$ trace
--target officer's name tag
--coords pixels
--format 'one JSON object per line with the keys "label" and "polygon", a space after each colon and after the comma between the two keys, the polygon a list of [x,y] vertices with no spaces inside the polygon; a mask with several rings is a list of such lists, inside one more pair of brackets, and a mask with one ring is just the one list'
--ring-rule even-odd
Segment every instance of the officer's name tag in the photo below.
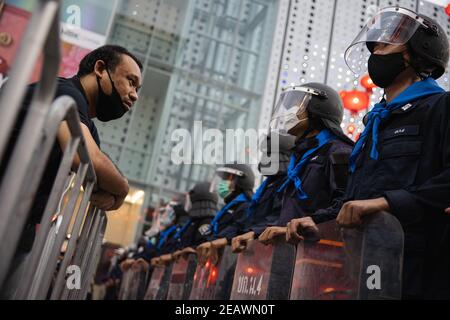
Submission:
{"label": "officer's name tag", "polygon": [[406,111],[412,107],[412,104],[409,103],[407,104],[401,108],[403,111]]}

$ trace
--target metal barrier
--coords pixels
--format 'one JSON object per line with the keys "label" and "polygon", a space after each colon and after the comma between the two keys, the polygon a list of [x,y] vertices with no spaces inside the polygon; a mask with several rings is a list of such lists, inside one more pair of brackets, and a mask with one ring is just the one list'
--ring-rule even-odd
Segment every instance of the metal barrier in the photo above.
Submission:
{"label": "metal barrier", "polygon": [[[23,227],[27,219],[50,153],[55,142],[58,130],[62,121],[66,121],[71,134],[71,138],[63,153],[62,160],[31,252],[27,257],[16,288],[11,298],[20,299],[85,299],[97,265],[100,258],[101,246],[107,222],[106,214],[89,204],[89,199],[96,185],[96,176],[83,137],[77,110],[74,100],[68,97],[60,97],[52,103],[56,90],[60,56],[59,31],[59,14],[60,0],[39,0],[26,31],[10,74],[9,80],[3,88],[0,97],[0,161],[2,160],[21,107],[27,85],[39,56],[43,52],[43,66],[40,80],[33,96],[18,138],[6,167],[5,173],[0,182],[0,240],[0,289],[10,268]],[[78,267],[80,278],[80,287],[69,290],[66,284],[66,273],[69,266]],[[69,175],[75,154],[81,159],[76,175]],[[62,213],[60,208],[65,195],[64,190],[70,190],[70,195]],[[68,242],[64,257],[60,257],[62,245],[68,237]],[[82,186],[84,191],[78,208],[77,203]]]}
{"label": "metal barrier", "polygon": [[47,115],[55,93],[60,54],[59,41],[59,0],[40,0],[32,16],[10,73],[9,79],[2,90],[0,98],[0,162],[3,157],[14,125],[20,110],[27,84],[39,55],[43,50],[44,56],[43,70],[40,83],[34,95],[21,132],[16,144],[0,186],[0,254],[2,258],[0,262],[0,286],[2,285],[10,266],[21,231],[25,222],[44,169],[44,159],[46,154],[41,147],[42,131],[46,123]]}
{"label": "metal barrier", "polygon": [[[60,125],[64,119],[67,123],[71,134],[71,138],[64,152],[52,190],[43,215],[41,224],[21,281],[19,286],[18,299],[45,299],[51,286],[52,288],[51,299],[70,298],[67,293],[63,294],[65,283],[66,270],[69,265],[79,266],[82,277],[82,284],[89,286],[86,282],[94,271],[92,266],[97,261],[103,233],[106,226],[106,217],[104,213],[91,206],[86,212],[90,198],[96,182],[96,177],[82,134],[78,114],[74,100],[68,97],[59,97],[53,104],[42,133],[44,143],[40,145],[43,155],[39,164],[43,168],[45,166],[47,157],[53,145]],[[63,212],[59,212],[58,206],[62,200],[65,185],[72,182],[72,177],[68,177],[76,151],[80,159],[80,164],[74,180],[71,193]],[[70,233],[70,238],[55,281],[52,287],[52,282],[55,270],[57,269],[60,252],[64,241]],[[84,190],[79,207],[75,210],[82,186]],[[77,295],[70,294],[71,298],[84,298],[85,294]],[[73,220],[73,226],[69,233],[69,226]],[[81,291],[86,290],[83,286]]]}

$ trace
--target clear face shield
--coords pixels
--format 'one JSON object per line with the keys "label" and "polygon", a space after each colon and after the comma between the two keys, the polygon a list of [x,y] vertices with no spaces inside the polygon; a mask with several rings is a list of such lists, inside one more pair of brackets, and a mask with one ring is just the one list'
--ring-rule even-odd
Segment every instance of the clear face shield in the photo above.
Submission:
{"label": "clear face shield", "polygon": [[380,11],[366,24],[346,50],[345,55],[345,62],[351,71],[358,75],[364,74],[367,70],[367,62],[375,43],[379,43],[393,45],[405,45],[411,38],[420,26],[428,27],[424,19],[418,16],[415,12],[399,7],[389,7]]}
{"label": "clear face shield", "polygon": [[291,86],[283,89],[271,119],[269,126],[271,131],[278,132],[284,134],[288,134],[289,131],[306,119],[301,119],[297,116],[304,112],[307,108],[314,90],[305,87],[295,86]]}

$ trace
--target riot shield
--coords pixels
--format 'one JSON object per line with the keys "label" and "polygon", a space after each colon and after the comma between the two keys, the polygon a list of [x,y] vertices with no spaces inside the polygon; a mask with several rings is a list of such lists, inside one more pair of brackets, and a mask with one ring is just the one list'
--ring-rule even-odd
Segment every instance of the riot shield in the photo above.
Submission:
{"label": "riot shield", "polygon": [[145,290],[144,292],[147,279],[147,269],[142,266],[137,265],[133,265],[131,269],[131,274],[129,286],[128,291],[128,295],[125,300],[142,300],[144,296]]}
{"label": "riot shield", "polygon": [[250,242],[247,249],[238,256],[231,294],[231,300],[277,300],[288,299],[290,291],[295,259],[295,247],[286,243],[266,246],[255,240]]}
{"label": "riot shield", "polygon": [[237,255],[232,253],[230,245],[219,250],[219,261],[215,266],[209,259],[204,266],[198,265],[194,277],[193,285],[190,297],[190,300],[229,300],[231,291],[231,286],[233,282],[234,273]]}
{"label": "riot shield", "polygon": [[161,283],[163,277],[165,272],[165,267],[160,266],[156,266],[153,270],[149,284],[145,295],[144,300],[156,300],[156,296],[158,292],[160,283]]}
{"label": "riot shield", "polygon": [[189,254],[188,259],[180,258],[174,262],[167,295],[167,300],[187,300],[190,294],[195,271],[197,264],[196,254]]}
{"label": "riot shield", "polygon": [[132,272],[131,268],[125,271],[124,271],[122,276],[120,289],[119,291],[118,300],[128,300],[130,288],[130,286],[132,282],[133,274],[133,270]]}
{"label": "riot shield", "polygon": [[159,266],[155,267],[152,273],[151,279],[149,284],[145,295],[144,300],[166,300],[169,282],[170,280],[170,276],[172,272],[173,262],[165,266]]}
{"label": "riot shield", "polygon": [[321,240],[314,242],[303,242],[298,245],[295,267],[290,299],[295,300],[343,300],[366,299],[401,299],[401,272],[403,257],[403,232],[399,222],[395,217],[387,213],[379,213],[368,217],[361,228],[340,228],[335,220],[324,223],[318,225]]}
{"label": "riot shield", "polygon": [[210,275],[215,272],[211,269],[216,267],[211,263],[210,259],[208,259],[204,266],[198,264],[195,271],[194,275],[192,288],[189,300],[206,300],[207,295],[206,291],[210,289],[208,281]]}
{"label": "riot shield", "polygon": [[226,246],[220,260],[220,262],[217,267],[218,270],[217,279],[214,279],[216,282],[214,293],[214,300],[229,300],[231,296],[232,284],[233,284],[238,255],[233,253],[231,246]]}

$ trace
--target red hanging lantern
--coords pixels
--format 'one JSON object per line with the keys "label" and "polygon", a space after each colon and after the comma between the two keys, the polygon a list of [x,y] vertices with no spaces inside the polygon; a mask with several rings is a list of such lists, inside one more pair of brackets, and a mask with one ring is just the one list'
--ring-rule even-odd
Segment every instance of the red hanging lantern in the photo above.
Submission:
{"label": "red hanging lantern", "polygon": [[360,83],[368,92],[372,92],[372,91],[376,86],[373,82],[369,75],[367,74],[361,78]]}
{"label": "red hanging lantern", "polygon": [[450,16],[450,4],[448,4],[445,9],[445,13],[449,16]]}
{"label": "red hanging lantern", "polygon": [[369,106],[370,98],[368,93],[366,92],[356,90],[353,90],[349,91],[341,91],[340,94],[342,100],[345,108],[352,112],[353,113],[357,113],[368,108]]}

